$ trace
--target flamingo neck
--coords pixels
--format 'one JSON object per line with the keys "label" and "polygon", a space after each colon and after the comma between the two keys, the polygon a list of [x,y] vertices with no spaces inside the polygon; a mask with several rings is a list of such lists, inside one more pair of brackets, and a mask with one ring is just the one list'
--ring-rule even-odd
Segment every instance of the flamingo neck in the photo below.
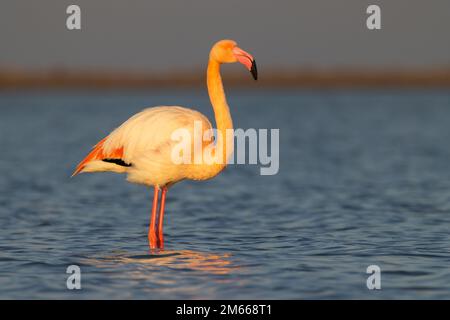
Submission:
{"label": "flamingo neck", "polygon": [[220,152],[222,165],[219,166],[217,174],[226,166],[227,161],[233,152],[234,145],[233,144],[234,135],[227,136],[227,129],[233,129],[233,124],[226,98],[220,73],[220,63],[210,57],[207,70],[207,84],[209,96],[214,112],[217,131],[221,133],[217,135],[216,148],[216,152]]}

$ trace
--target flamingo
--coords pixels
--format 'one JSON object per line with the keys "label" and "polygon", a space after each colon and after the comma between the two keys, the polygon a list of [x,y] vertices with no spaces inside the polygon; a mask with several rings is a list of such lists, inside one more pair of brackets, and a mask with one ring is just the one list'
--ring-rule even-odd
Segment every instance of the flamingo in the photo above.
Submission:
{"label": "flamingo", "polygon": [[[252,55],[238,47],[236,42],[232,40],[221,40],[214,44],[210,51],[207,72],[207,85],[209,97],[214,113],[217,130],[217,140],[213,145],[212,152],[221,155],[224,160],[211,163],[174,163],[171,157],[172,149],[176,142],[172,138],[172,133],[176,130],[182,128],[188,130],[192,137],[194,133],[194,123],[199,122],[203,131],[211,130],[212,126],[206,116],[195,110],[178,106],[158,106],[145,109],[130,118],[95,145],[90,153],[77,166],[71,177],[83,172],[107,172],[126,173],[128,182],[154,187],[153,201],[148,233],[148,240],[150,249],[164,249],[163,224],[166,196],[169,187],[180,181],[187,179],[194,180],[205,180],[213,178],[226,167],[227,161],[233,152],[233,141],[225,137],[227,130],[233,130],[233,124],[223,87],[220,71],[221,64],[239,62],[245,66],[257,81],[257,70],[255,60]],[[208,141],[202,141],[201,148],[205,148]],[[158,203],[159,201],[159,213],[157,218]]]}

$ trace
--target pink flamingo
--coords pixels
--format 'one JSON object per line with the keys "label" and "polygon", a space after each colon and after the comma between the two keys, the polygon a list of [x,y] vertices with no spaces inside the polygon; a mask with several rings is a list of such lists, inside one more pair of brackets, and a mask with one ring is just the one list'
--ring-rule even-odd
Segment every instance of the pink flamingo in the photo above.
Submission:
{"label": "pink flamingo", "polygon": [[[226,138],[226,131],[233,128],[232,120],[223,87],[220,71],[220,64],[225,63],[241,62],[251,73],[256,81],[257,71],[254,57],[238,47],[235,41],[229,40],[221,40],[214,45],[210,51],[207,72],[207,87],[215,118],[218,133],[216,142],[213,146],[213,151],[221,154],[223,161],[212,163],[190,163],[176,164],[171,157],[172,149],[176,142],[170,137],[174,131],[181,128],[187,129],[189,133],[194,134],[194,122],[199,121],[202,125],[202,131],[211,130],[212,126],[207,117],[195,110],[177,106],[159,106],[146,109],[134,115],[94,146],[92,150],[84,160],[80,162],[72,176],[82,172],[94,172],[109,171],[119,173],[127,173],[127,181],[154,187],[154,195],[149,229],[148,233],[149,245],[151,249],[164,247],[163,230],[164,209],[167,191],[170,186],[184,179],[205,180],[212,178],[222,171],[226,166],[227,160],[233,152],[232,141]],[[158,222],[157,217],[159,189],[161,193]],[[202,149],[207,146],[202,142]]]}

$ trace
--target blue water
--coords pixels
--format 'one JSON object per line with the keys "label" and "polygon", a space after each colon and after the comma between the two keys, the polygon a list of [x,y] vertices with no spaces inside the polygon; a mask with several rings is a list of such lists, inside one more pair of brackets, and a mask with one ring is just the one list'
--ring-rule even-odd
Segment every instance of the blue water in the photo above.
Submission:
{"label": "blue water", "polygon": [[[265,90],[243,91],[230,89],[228,93],[235,126],[241,128],[280,128],[280,172],[273,176],[260,176],[258,165],[231,166],[215,179],[204,182],[181,182],[168,192],[165,226],[166,252],[150,255],[147,246],[147,230],[152,197],[151,189],[127,183],[123,176],[110,173],[85,174],[69,179],[74,167],[86,154],[90,147],[123,121],[143,107],[164,104],[194,107],[212,117],[204,91],[48,92],[0,92],[0,298],[63,299],[111,298],[140,299],[181,298],[294,298],[307,299],[450,298],[450,91],[277,91]],[[81,290],[68,290],[66,268],[73,263],[81,268]],[[366,268],[373,263],[381,268],[381,290],[368,290]]]}

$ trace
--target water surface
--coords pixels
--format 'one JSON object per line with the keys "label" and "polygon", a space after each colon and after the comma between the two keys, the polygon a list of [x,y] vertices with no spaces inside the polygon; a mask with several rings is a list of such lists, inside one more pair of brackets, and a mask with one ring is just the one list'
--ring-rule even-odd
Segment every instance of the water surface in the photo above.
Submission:
{"label": "water surface", "polygon": [[[89,299],[232,298],[368,299],[387,298],[450,298],[450,91],[250,91],[228,90],[235,127],[243,128],[280,128],[280,172],[273,176],[260,176],[258,165],[231,166],[215,179],[204,182],[182,182],[169,191],[165,219],[166,252],[151,255],[147,247],[147,231],[152,195],[148,188],[127,183],[123,176],[110,173],[82,175],[69,179],[74,167],[86,154],[90,147],[130,116],[144,107],[163,104],[193,107],[213,117],[204,91],[146,92],[13,92],[0,94],[0,298]],[[66,267],[72,264],[80,265],[82,273],[82,290],[66,290]],[[373,264],[380,266],[382,273],[382,290],[371,291],[366,288],[366,267]]]}

